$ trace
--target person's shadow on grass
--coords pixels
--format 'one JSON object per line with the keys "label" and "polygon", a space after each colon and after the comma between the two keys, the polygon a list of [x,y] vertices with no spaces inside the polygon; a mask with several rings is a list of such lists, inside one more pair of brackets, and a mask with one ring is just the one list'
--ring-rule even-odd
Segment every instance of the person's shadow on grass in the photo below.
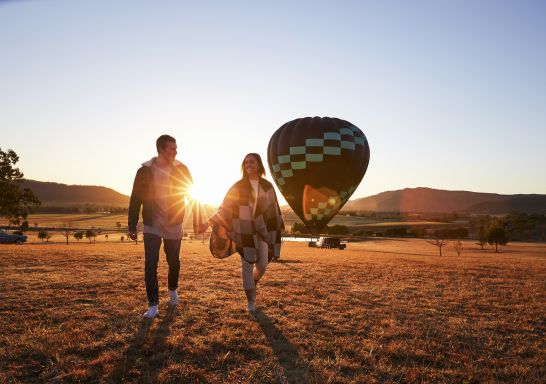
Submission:
{"label": "person's shadow on grass", "polygon": [[151,351],[151,355],[149,359],[142,359],[145,365],[142,369],[141,374],[146,374],[146,376],[152,378],[151,382],[155,382],[164,363],[164,355],[166,350],[165,341],[170,331],[170,325],[173,321],[176,307],[169,306],[167,310],[166,314],[157,328],[149,352],[144,350],[144,346],[153,322],[159,319],[142,319],[138,330],[133,340],[123,354],[120,360],[107,379],[107,383],[117,383],[125,381],[129,372],[133,369],[138,359],[146,355]]}
{"label": "person's shadow on grass", "polygon": [[297,363],[300,359],[297,347],[291,343],[274,324],[273,320],[267,316],[264,312],[258,309],[252,314],[260,326],[266,337],[279,364],[282,368],[284,375],[283,379],[290,383],[308,383],[308,368],[298,367]]}
{"label": "person's shadow on grass", "polygon": [[276,259],[272,260],[272,262],[280,264],[300,264],[305,262],[301,260],[297,260],[279,259]]}

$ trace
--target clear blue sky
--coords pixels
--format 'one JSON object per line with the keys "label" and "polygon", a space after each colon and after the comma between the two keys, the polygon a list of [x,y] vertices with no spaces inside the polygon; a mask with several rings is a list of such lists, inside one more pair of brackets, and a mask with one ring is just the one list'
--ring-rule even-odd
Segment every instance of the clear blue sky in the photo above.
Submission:
{"label": "clear blue sky", "polygon": [[239,164],[246,152],[258,152],[265,156],[270,135],[286,121],[305,116],[331,116],[348,120],[362,129],[371,145],[371,158],[368,171],[353,198],[401,188],[423,186],[445,189],[505,193],[546,193],[546,1],[228,1],[96,1],[27,0],[0,2],[0,148],[12,148],[22,157],[19,166],[28,178],[72,184],[106,185],[128,195],[137,166],[155,154],[154,139],[165,132],[178,138],[179,158],[189,166],[205,199],[216,204],[239,175]]}

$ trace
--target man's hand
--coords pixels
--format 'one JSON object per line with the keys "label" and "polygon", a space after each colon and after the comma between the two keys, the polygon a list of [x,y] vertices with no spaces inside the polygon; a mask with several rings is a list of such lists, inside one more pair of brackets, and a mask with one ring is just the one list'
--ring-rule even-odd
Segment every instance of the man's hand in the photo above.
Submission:
{"label": "man's hand", "polygon": [[204,233],[208,228],[209,227],[209,223],[207,222],[203,223],[202,223],[194,229],[194,231],[196,235],[200,235]]}
{"label": "man's hand", "polygon": [[137,240],[137,232],[129,232],[128,234],[128,238],[129,236],[133,241]]}

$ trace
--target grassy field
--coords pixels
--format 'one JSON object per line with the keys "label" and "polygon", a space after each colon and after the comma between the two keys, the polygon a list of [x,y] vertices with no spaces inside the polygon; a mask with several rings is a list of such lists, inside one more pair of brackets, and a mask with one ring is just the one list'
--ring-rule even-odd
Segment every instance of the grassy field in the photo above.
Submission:
{"label": "grassy field", "polygon": [[[81,229],[100,228],[105,233],[110,233],[118,231],[117,226],[118,221],[121,225],[120,230],[120,234],[126,234],[127,230],[127,214],[94,213],[90,214],[35,214],[29,215],[27,219],[29,223],[30,231],[26,234],[32,236],[33,231],[37,228],[63,228],[68,227],[75,230]],[[192,230],[192,220],[191,215],[186,215],[184,222],[184,229]],[[9,221],[5,219],[0,219],[0,226],[9,226]],[[139,223],[142,224],[142,219]],[[53,230],[53,235],[56,235]]]}
{"label": "grassy field", "polygon": [[175,383],[345,383],[424,382],[473,383],[491,382],[544,383],[546,376],[546,244],[516,244],[503,247],[500,255],[467,242],[460,258],[451,247],[439,258],[436,248],[422,240],[406,240],[378,240],[350,244],[345,251],[312,249],[301,243],[285,243],[280,261],[272,263],[258,291],[258,311],[254,316],[246,313],[240,278],[240,260],[234,256],[221,261],[210,257],[206,243],[186,241],[183,245],[180,282],[181,306],[171,309],[167,308],[166,263],[163,256],[160,262],[160,317],[150,322],[140,318],[146,306],[143,278],[143,244],[103,242],[90,243],[5,245],[0,247],[0,316],[0,383],[84,382]]}
{"label": "grassy field", "polygon": [[[116,228],[116,223],[120,222],[123,227],[127,227],[127,214],[109,214],[94,213],[92,214],[30,214],[27,219],[29,223],[30,229],[34,228],[36,223],[40,227],[65,227],[68,225],[74,228],[88,228],[92,227],[109,228]],[[9,225],[9,222],[5,219],[0,219],[0,225]]]}
{"label": "grassy field", "polygon": [[[117,231],[117,222],[121,224],[122,234],[126,234],[127,222],[127,214],[92,213],[94,214],[35,214],[29,215],[28,220],[31,231],[26,234],[31,236],[36,224],[40,228],[48,227],[63,228],[68,226],[75,229],[101,228],[104,233],[112,233]],[[420,221],[386,221],[374,218],[353,216],[337,215],[328,225],[344,225],[354,229],[368,229],[373,230],[404,226],[424,226],[431,227],[444,226],[447,224],[442,222]],[[296,221],[302,222],[293,212],[283,212],[284,221],[288,230]],[[193,231],[191,215],[186,215],[184,223],[184,227],[186,231]],[[9,221],[4,219],[0,219],[0,226],[9,226]]]}
{"label": "grassy field", "polygon": [[[410,226],[422,226],[433,227],[444,226],[450,223],[434,221],[416,220],[399,221],[393,219],[389,220],[382,218],[359,216],[350,216],[343,214],[337,214],[328,224],[329,226],[336,225],[343,225],[351,228],[366,229],[377,229],[377,227],[387,228],[391,227]],[[302,222],[293,211],[283,211],[283,217],[285,224],[290,227],[296,222]]]}

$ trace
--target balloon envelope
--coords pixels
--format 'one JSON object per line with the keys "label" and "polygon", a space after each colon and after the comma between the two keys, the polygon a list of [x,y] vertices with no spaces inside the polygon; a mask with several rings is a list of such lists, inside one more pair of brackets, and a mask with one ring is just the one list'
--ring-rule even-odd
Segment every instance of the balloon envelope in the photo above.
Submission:
{"label": "balloon envelope", "polygon": [[283,125],[272,135],[268,147],[268,163],[273,178],[279,189],[292,209],[308,227],[317,231],[324,227],[333,218],[354,192],[365,174],[369,161],[370,152],[367,140],[362,131],[351,123],[337,118],[321,117],[307,117],[291,121]]}

